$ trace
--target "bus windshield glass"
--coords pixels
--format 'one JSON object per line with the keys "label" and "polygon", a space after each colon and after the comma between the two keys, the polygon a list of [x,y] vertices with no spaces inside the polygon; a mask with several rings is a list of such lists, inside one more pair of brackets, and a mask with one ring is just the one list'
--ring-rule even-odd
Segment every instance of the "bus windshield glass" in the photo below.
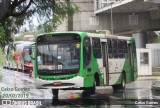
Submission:
{"label": "bus windshield glass", "polygon": [[24,62],[32,62],[32,60],[29,54],[29,48],[24,48]]}
{"label": "bus windshield glass", "polygon": [[[51,40],[46,42],[38,42],[37,47],[38,48],[37,51],[38,54],[37,55],[38,70],[57,70],[74,69],[79,69],[80,60],[79,62],[80,56],[80,41],[74,40],[70,40],[66,39],[68,40],[59,40],[51,42]],[[63,37],[58,37],[61,39],[63,39]],[[51,37],[54,38],[54,37],[55,36]]]}

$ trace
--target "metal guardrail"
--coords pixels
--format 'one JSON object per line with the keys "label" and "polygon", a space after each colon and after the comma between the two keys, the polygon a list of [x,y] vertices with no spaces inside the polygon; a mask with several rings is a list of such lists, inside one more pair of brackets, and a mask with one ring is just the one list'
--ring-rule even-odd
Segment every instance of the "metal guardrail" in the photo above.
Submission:
{"label": "metal guardrail", "polygon": [[160,67],[160,49],[153,49],[151,50],[152,54],[152,66],[155,67]]}
{"label": "metal guardrail", "polygon": [[152,54],[151,57],[152,55],[152,72],[160,72],[160,49],[153,49],[151,50]]}
{"label": "metal guardrail", "polygon": [[94,1],[95,5],[95,10],[96,10],[112,5],[110,4],[115,4],[120,3],[124,1],[128,1],[126,0],[96,0]]}

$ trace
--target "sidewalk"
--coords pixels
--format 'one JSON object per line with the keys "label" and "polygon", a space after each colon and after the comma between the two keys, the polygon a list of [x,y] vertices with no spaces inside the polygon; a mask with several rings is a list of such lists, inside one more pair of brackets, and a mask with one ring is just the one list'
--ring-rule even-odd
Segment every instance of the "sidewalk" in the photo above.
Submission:
{"label": "sidewalk", "polygon": [[160,80],[160,76],[139,76],[137,80]]}
{"label": "sidewalk", "polygon": [[137,81],[138,80],[154,80],[152,84],[152,85],[151,89],[154,90],[159,91],[160,89],[160,76],[141,76],[143,77],[138,77]]}

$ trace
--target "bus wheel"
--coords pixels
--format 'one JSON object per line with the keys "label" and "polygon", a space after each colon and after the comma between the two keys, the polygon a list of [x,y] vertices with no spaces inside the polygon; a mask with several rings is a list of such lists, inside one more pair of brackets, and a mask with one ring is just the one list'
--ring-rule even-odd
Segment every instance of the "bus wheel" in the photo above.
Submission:
{"label": "bus wheel", "polygon": [[126,78],[124,72],[122,75],[122,80],[120,85],[120,89],[124,90],[125,88],[126,82]]}
{"label": "bus wheel", "polygon": [[21,71],[24,72],[24,69],[22,63],[21,66]]}
{"label": "bus wheel", "polygon": [[82,97],[88,97],[92,94],[89,92],[92,90],[90,88],[86,88],[88,89],[83,90],[82,95]]}
{"label": "bus wheel", "polygon": [[58,89],[52,89],[53,99],[58,99]]}
{"label": "bus wheel", "polygon": [[91,92],[89,93],[94,94],[95,94],[96,88],[96,81],[94,77],[93,82],[93,87],[91,88]]}
{"label": "bus wheel", "polygon": [[18,71],[18,63],[16,66],[16,71]]}
{"label": "bus wheel", "polygon": [[29,77],[34,77],[32,75],[33,71],[31,69],[29,72]]}
{"label": "bus wheel", "polygon": [[125,88],[126,82],[126,78],[124,73],[122,73],[122,75],[121,84],[112,85],[112,87],[114,91],[119,90],[124,90]]}
{"label": "bus wheel", "polygon": [[90,95],[94,95],[96,90],[96,80],[94,78],[93,83],[93,87],[88,88],[83,91],[82,93],[82,97],[89,97]]}

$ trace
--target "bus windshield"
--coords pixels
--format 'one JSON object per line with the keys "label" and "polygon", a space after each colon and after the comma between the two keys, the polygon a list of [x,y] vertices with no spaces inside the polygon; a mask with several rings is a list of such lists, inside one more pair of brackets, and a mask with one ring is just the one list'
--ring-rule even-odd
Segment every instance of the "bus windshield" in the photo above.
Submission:
{"label": "bus windshield", "polygon": [[32,60],[29,54],[29,48],[24,48],[24,62],[32,62]]}
{"label": "bus windshield", "polygon": [[74,41],[70,41],[66,42],[66,41],[64,42],[46,42],[41,42],[37,45],[38,51],[37,60],[38,66],[38,70],[55,70],[72,69],[77,69],[79,68],[80,48],[80,42]]}

